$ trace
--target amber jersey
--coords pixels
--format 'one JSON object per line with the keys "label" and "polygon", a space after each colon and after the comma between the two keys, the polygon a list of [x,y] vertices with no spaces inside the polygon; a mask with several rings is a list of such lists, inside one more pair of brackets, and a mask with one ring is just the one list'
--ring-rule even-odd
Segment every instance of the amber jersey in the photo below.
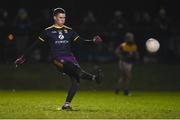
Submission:
{"label": "amber jersey", "polygon": [[135,62],[137,55],[137,45],[134,43],[128,44],[130,43],[124,42],[120,44],[118,48],[119,48],[121,56],[122,56],[122,60],[128,62],[133,63],[131,62]]}

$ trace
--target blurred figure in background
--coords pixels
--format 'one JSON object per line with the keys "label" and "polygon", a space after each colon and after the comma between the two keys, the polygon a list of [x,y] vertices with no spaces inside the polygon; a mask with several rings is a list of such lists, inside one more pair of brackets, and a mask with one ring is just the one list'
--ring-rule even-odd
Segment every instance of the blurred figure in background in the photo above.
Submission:
{"label": "blurred figure in background", "polygon": [[162,7],[159,11],[158,15],[155,19],[155,24],[156,22],[157,28],[158,28],[163,31],[167,31],[169,27],[169,19],[167,15],[166,10],[163,8]]}
{"label": "blurred figure in background", "polygon": [[125,35],[124,42],[119,45],[116,49],[116,53],[119,58],[119,65],[120,73],[120,77],[117,84],[115,91],[116,94],[118,94],[120,90],[121,86],[124,91],[124,95],[128,95],[127,96],[131,95],[129,89],[129,82],[131,81],[132,77],[132,67],[134,62],[135,64],[135,62],[139,57],[138,53],[137,46],[134,40],[134,34],[129,32],[128,31]]}
{"label": "blurred figure in background", "polygon": [[98,31],[98,25],[96,17],[93,12],[94,11],[88,11],[86,15],[84,17],[81,25],[80,26],[80,31],[83,31],[84,35],[85,36],[90,37],[91,36]]}
{"label": "blurred figure in background", "polygon": [[[86,14],[85,15],[84,17],[83,15],[82,22],[78,27],[82,34],[84,36],[90,37],[95,35],[96,33],[100,33],[99,30],[101,29],[96,16],[94,12],[92,10],[88,10]],[[90,46],[93,48],[89,49],[90,48],[86,46],[87,45],[81,46],[77,48],[75,48],[75,51],[77,51],[76,54],[80,54],[77,56],[79,56],[84,59],[80,59],[86,61],[91,61],[97,58],[95,57],[94,52],[96,48],[95,46]]]}
{"label": "blurred figure in background", "polygon": [[15,32],[16,40],[16,45],[17,53],[18,55],[22,54],[24,50],[27,46],[27,44],[29,39],[29,35],[31,24],[31,23],[28,12],[27,11],[25,8],[20,8],[18,11],[17,15],[14,21],[14,24],[13,24]]}
{"label": "blurred figure in background", "polygon": [[141,23],[141,15],[140,11],[135,11],[134,13],[133,11],[132,19],[130,20],[133,27],[138,27]]}
{"label": "blurred figure in background", "polygon": [[111,39],[116,40],[120,38],[120,39],[124,36],[120,36],[125,33],[125,30],[126,32],[128,28],[128,24],[127,21],[123,15],[123,12],[119,10],[118,10],[114,12],[114,15],[111,21],[109,22],[111,23],[108,23],[107,29],[109,29],[110,37]]}
{"label": "blurred figure in background", "polygon": [[0,32],[0,62],[6,63],[10,61],[11,61],[11,60],[14,56],[15,54],[14,45],[15,47],[14,42],[14,35],[10,32],[12,32],[10,21],[11,22],[9,18],[9,12],[6,10],[8,9],[0,8],[0,29],[1,27]]}
{"label": "blurred figure in background", "polygon": [[141,33],[141,35],[143,31],[144,36],[148,38],[152,36],[153,32],[152,27],[152,23],[150,14],[148,12],[144,11],[142,14],[141,26],[142,28]]}
{"label": "blurred figure in background", "polygon": [[157,16],[154,21],[155,23],[155,27],[156,33],[158,37],[159,42],[160,40],[161,48],[160,53],[162,56],[162,58],[164,60],[163,58],[166,57],[167,51],[168,45],[169,47],[169,41],[171,36],[170,25],[170,20],[167,14],[166,9],[162,7],[163,8],[160,8]]}
{"label": "blurred figure in background", "polygon": [[7,46],[6,36],[7,32],[7,30],[8,26],[7,28],[8,23],[7,25],[8,17],[8,13],[5,9],[1,8],[0,11],[0,29],[1,27],[0,32],[0,62],[5,62],[7,56],[6,55],[6,51],[7,51],[5,46]]}

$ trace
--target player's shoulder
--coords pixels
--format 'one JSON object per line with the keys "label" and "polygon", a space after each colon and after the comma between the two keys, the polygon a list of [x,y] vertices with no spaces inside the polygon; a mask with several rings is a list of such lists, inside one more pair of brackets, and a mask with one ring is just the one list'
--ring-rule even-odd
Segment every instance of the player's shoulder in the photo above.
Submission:
{"label": "player's shoulder", "polygon": [[72,30],[72,28],[68,26],[64,25],[61,27],[53,25],[50,26],[44,29],[47,30],[51,30],[55,28],[61,29],[62,28],[69,29],[67,30]]}
{"label": "player's shoulder", "polygon": [[127,46],[127,43],[125,42],[121,42],[123,43],[119,43],[121,44],[118,46],[123,47]]}
{"label": "player's shoulder", "polygon": [[54,28],[54,25],[50,25],[52,26],[47,27],[43,30],[46,30],[44,31],[49,30]]}
{"label": "player's shoulder", "polygon": [[72,30],[72,28],[68,26],[64,25],[62,26],[67,29]]}
{"label": "player's shoulder", "polygon": [[124,42],[120,44],[119,47],[121,47],[125,48],[130,47],[136,49],[137,49],[137,47],[136,43],[130,44],[126,43],[128,42]]}
{"label": "player's shoulder", "polygon": [[126,42],[124,42],[119,45],[121,46],[132,46],[137,47],[137,44],[135,43],[129,44]]}

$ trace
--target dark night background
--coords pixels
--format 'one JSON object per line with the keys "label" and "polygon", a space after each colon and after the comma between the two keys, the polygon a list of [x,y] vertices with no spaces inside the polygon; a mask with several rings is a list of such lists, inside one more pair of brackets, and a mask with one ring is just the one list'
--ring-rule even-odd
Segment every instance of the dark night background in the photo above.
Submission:
{"label": "dark night background", "polygon": [[[43,29],[52,25],[53,24],[52,17],[52,12],[54,8],[61,7],[65,9],[67,14],[67,18],[66,25],[71,27],[80,34],[83,38],[91,38],[98,33],[103,39],[105,44],[107,44],[108,48],[101,46],[88,46],[90,47],[82,46],[74,47],[73,50],[79,61],[85,64],[96,65],[97,63],[103,66],[108,75],[105,81],[108,81],[108,77],[111,78],[117,79],[118,69],[116,74],[111,71],[116,70],[117,59],[108,49],[114,49],[122,42],[126,32],[131,32],[135,35],[135,40],[138,46],[140,54],[140,59],[137,65],[135,65],[135,79],[132,83],[133,89],[154,89],[152,88],[147,86],[154,86],[155,89],[179,90],[179,78],[180,43],[180,13],[179,15],[180,8],[177,0],[98,0],[1,0],[0,7],[0,72],[1,88],[34,88],[39,88],[41,82],[34,81],[38,79],[45,79],[45,83],[48,85],[50,79],[56,79],[53,71],[52,73],[53,68],[47,68],[49,64],[49,56],[47,46],[38,46],[29,56],[27,63],[24,68],[17,71],[11,69],[13,62],[17,57],[23,53],[23,51],[35,41],[38,35]],[[150,38],[156,38],[160,43],[160,50],[155,54],[149,54],[145,48],[145,41]],[[47,71],[41,72],[38,74],[34,74],[33,69],[44,71],[41,69],[47,69]],[[106,82],[102,88],[110,88],[109,82]],[[42,77],[43,73],[49,73],[51,77]],[[59,88],[63,86],[55,86],[53,83],[50,87]],[[24,83],[23,79],[30,79],[25,82]],[[15,81],[10,85],[10,80]],[[29,83],[29,87],[27,86],[26,82]],[[149,75],[154,76],[146,78]],[[162,18],[160,14],[164,14]],[[19,42],[22,38],[23,42]],[[138,84],[139,81],[142,84]],[[23,73],[24,77],[21,76]]]}

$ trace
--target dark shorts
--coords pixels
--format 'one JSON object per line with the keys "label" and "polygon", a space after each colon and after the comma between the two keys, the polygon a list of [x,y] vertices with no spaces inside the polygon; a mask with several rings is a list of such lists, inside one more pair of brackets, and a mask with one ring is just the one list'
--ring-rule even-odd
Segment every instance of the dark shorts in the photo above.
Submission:
{"label": "dark shorts", "polygon": [[55,58],[55,60],[65,62],[70,62],[74,64],[78,64],[77,60],[76,59],[73,55],[68,55],[66,56],[60,56]]}
{"label": "dark shorts", "polygon": [[54,64],[60,72],[68,74],[68,75],[71,74],[80,69],[80,67],[76,59],[72,54],[71,56],[69,55],[67,56],[60,56],[53,59],[53,62]]}

